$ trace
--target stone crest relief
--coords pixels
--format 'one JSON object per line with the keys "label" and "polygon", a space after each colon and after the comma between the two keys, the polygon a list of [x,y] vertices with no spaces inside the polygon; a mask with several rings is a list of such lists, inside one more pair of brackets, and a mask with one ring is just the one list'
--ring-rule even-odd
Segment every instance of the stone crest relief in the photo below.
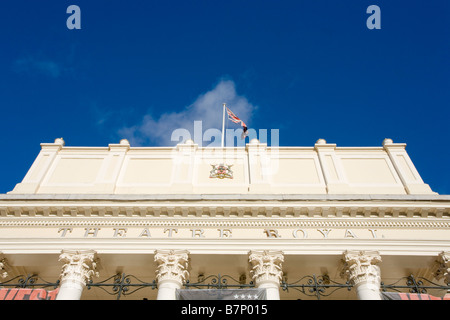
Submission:
{"label": "stone crest relief", "polygon": [[212,170],[210,172],[210,178],[214,178],[223,179],[227,178],[228,179],[233,179],[233,172],[231,169],[232,165],[221,164],[217,165],[211,164],[212,168]]}

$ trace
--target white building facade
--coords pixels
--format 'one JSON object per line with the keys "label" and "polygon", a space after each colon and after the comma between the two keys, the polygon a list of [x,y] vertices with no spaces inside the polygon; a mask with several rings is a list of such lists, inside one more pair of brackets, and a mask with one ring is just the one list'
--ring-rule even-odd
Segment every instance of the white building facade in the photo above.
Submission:
{"label": "white building facade", "polygon": [[[325,299],[383,299],[383,291],[428,293],[443,298],[450,284],[450,196],[436,194],[421,178],[405,149],[406,145],[385,139],[380,147],[339,147],[320,138],[313,147],[268,147],[255,139],[242,148],[200,148],[190,140],[171,148],[131,147],[126,140],[104,147],[68,147],[61,138],[52,143],[43,143],[39,154],[23,180],[10,192],[0,196],[0,281],[5,289],[29,279],[28,288],[42,287],[56,291],[52,297],[59,299],[178,299],[184,290],[216,289],[221,290],[260,290],[268,300]],[[3,291],[4,298],[10,293]]]}

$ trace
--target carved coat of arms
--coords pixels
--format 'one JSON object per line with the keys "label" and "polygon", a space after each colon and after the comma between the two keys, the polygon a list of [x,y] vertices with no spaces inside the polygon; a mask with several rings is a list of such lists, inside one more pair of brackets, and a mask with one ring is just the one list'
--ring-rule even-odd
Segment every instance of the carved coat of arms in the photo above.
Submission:
{"label": "carved coat of arms", "polygon": [[232,165],[227,165],[223,164],[215,165],[212,164],[212,169],[210,172],[210,178],[214,178],[225,179],[223,178],[233,179],[233,172],[231,169]]}

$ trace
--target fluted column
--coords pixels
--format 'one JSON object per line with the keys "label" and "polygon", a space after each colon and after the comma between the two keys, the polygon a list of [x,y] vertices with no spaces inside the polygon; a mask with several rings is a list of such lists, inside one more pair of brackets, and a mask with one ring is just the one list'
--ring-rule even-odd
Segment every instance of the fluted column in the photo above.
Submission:
{"label": "fluted column", "polygon": [[60,276],[61,280],[61,283],[56,300],[80,300],[82,292],[87,283],[94,275],[98,277],[98,272],[96,271],[97,263],[96,252],[92,250],[85,250],[81,251],[71,250],[63,250],[58,260],[65,263],[62,268],[62,272]]}
{"label": "fluted column", "polygon": [[158,266],[157,265],[156,277],[158,289],[157,300],[176,300],[176,290],[180,289],[189,276],[189,272],[187,271],[188,265],[188,256],[189,252],[185,250],[156,250],[154,259]]}
{"label": "fluted column", "polygon": [[361,300],[381,300],[380,287],[381,278],[380,275],[380,269],[378,265],[381,261],[381,257],[377,251],[346,251],[343,255],[343,271],[341,275],[347,279],[347,281],[355,287],[358,299]]}
{"label": "fluted column", "polygon": [[266,292],[267,300],[280,300],[280,282],[282,278],[282,264],[284,261],[283,253],[280,251],[249,251],[249,262],[251,266],[250,275],[257,288],[265,288]]}
{"label": "fluted column", "polygon": [[441,252],[438,256],[436,263],[437,264],[436,269],[434,273],[435,278],[438,280],[444,279],[444,281],[446,285],[450,285],[450,252]]}

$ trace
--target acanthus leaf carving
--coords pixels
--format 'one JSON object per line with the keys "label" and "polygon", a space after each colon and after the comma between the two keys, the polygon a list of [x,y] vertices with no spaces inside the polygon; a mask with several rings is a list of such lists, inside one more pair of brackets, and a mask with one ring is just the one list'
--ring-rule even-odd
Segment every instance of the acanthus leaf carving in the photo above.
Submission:
{"label": "acanthus leaf carving", "polygon": [[343,255],[342,262],[342,266],[341,277],[345,278],[353,285],[357,285],[363,283],[369,283],[380,284],[381,280],[380,273],[380,267],[377,265],[382,261],[381,257],[377,251],[345,251]]}
{"label": "acanthus leaf carving", "polygon": [[69,281],[77,282],[85,285],[94,276],[98,277],[99,275],[97,270],[98,260],[96,256],[96,252],[92,250],[81,251],[69,250],[63,250],[58,260],[64,262],[64,263],[60,277],[62,282]]}
{"label": "acanthus leaf carving", "polygon": [[282,264],[284,261],[283,253],[280,251],[271,251],[266,250],[262,251],[249,251],[249,262],[251,266],[250,275],[253,280],[257,283],[265,281],[270,281],[279,283],[282,279],[283,272],[282,271]]}
{"label": "acanthus leaf carving", "polygon": [[189,259],[188,256],[189,252],[185,250],[156,250],[154,260],[157,264],[156,276],[156,280],[159,282],[166,280],[171,280],[179,282],[181,284],[187,280],[189,276],[188,267],[188,263]]}

